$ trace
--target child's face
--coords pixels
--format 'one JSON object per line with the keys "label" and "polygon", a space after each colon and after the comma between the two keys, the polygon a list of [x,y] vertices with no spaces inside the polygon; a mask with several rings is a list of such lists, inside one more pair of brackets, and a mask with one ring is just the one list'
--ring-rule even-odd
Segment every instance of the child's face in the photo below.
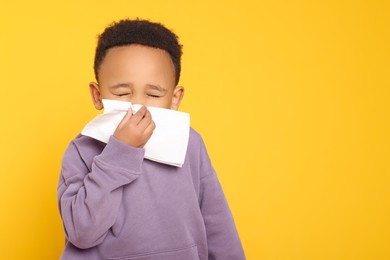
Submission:
{"label": "child's face", "polygon": [[126,46],[116,47],[109,49],[99,69],[99,84],[94,82],[90,82],[90,90],[95,107],[99,110],[103,108],[101,101],[103,99],[110,99],[130,102],[136,104],[177,110],[184,93],[183,87],[175,87],[175,70],[174,65],[169,55],[166,51],[141,45],[128,45]]}

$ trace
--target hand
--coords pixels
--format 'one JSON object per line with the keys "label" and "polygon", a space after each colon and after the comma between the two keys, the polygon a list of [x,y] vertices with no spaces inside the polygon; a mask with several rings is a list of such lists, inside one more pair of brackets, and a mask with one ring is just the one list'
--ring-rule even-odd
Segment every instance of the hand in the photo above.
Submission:
{"label": "hand", "polygon": [[116,138],[120,141],[131,146],[141,148],[145,145],[150,138],[156,126],[152,119],[150,112],[149,112],[144,105],[138,112],[133,115],[130,107],[123,119],[119,124],[113,135]]}

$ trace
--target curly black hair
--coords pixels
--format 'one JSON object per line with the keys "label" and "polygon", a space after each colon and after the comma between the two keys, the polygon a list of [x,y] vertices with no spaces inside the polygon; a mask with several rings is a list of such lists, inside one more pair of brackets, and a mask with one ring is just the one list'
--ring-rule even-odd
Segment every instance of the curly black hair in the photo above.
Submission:
{"label": "curly black hair", "polygon": [[108,50],[111,48],[125,45],[136,44],[147,46],[164,50],[168,52],[171,58],[175,68],[175,73],[176,85],[178,84],[180,77],[181,65],[182,45],[179,44],[178,40],[178,36],[161,24],[138,18],[134,20],[127,19],[112,23],[104,31],[98,38],[98,43],[96,48],[94,64],[94,69],[96,80],[98,80],[98,70],[104,59]]}

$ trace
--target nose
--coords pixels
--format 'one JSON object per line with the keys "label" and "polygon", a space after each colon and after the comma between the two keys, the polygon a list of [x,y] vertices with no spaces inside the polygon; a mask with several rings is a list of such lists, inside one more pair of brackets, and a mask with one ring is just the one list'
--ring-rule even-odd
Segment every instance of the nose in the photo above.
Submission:
{"label": "nose", "polygon": [[146,105],[145,98],[141,95],[137,94],[139,95],[133,95],[130,101],[133,104],[138,104],[146,106],[144,105]]}

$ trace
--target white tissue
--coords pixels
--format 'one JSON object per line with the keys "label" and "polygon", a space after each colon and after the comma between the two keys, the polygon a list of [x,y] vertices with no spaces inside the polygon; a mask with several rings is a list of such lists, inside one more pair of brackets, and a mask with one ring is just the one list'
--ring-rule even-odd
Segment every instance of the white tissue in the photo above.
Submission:
{"label": "white tissue", "polygon": [[[153,107],[148,107],[156,127],[151,137],[145,145],[145,158],[151,160],[161,163],[180,167],[183,165],[187,150],[190,127],[190,117],[188,113],[181,112],[173,110]],[[104,113],[97,116],[85,126],[81,133],[83,135],[88,136],[101,141],[107,143],[110,137],[114,132],[130,106],[135,114],[142,106],[138,104],[133,105],[129,102],[103,99]]]}

